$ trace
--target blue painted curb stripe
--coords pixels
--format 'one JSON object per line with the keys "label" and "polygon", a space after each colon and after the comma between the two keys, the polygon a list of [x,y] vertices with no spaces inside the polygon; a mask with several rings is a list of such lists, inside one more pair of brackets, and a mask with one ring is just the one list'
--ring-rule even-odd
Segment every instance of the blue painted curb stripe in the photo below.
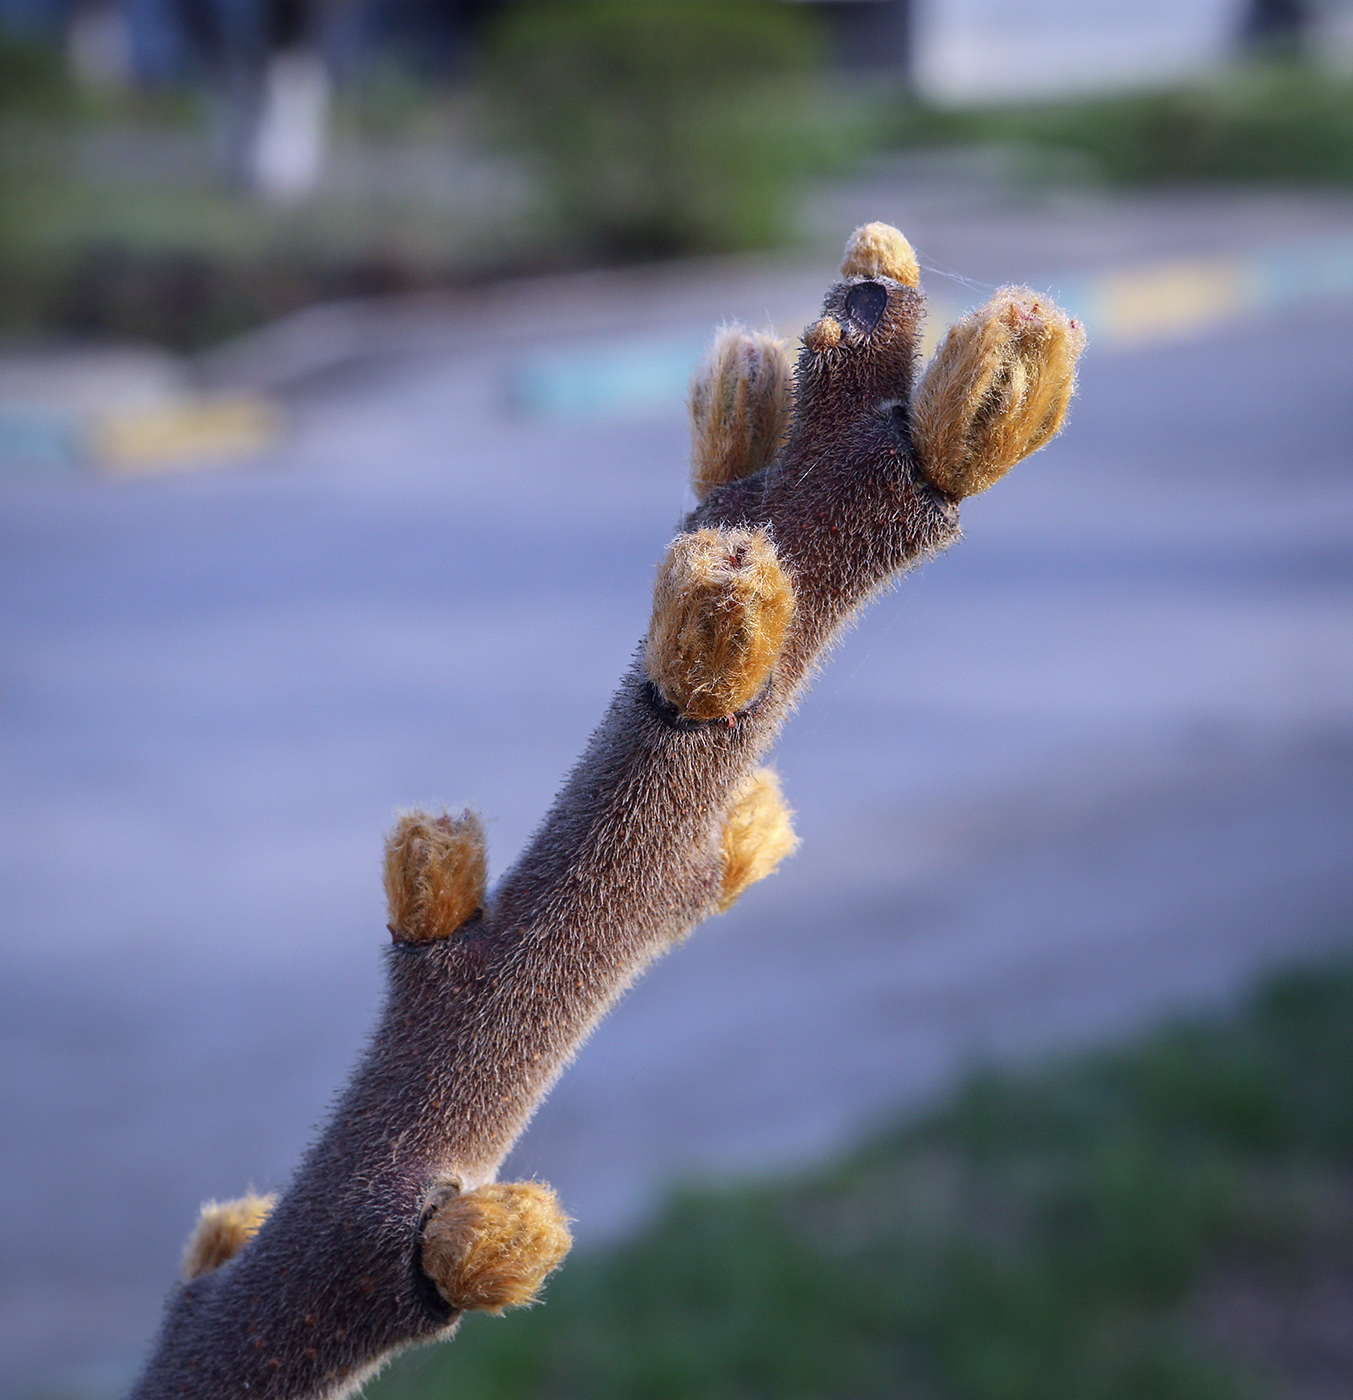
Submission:
{"label": "blue painted curb stripe", "polygon": [[[1049,294],[1086,324],[1093,348],[1108,349],[1141,346],[1195,334],[1255,311],[1353,296],[1353,238],[1343,236],[1299,242],[1253,252],[1161,262],[1049,283]],[[582,420],[669,413],[684,402],[691,376],[707,341],[684,336],[573,346],[541,352],[522,359],[509,373],[509,398],[514,409],[530,416]],[[972,306],[949,301],[941,295],[931,297],[931,335]]]}
{"label": "blue painted curb stripe", "polygon": [[655,405],[669,406],[684,396],[692,372],[705,346],[705,339],[685,337],[677,339],[658,338],[611,343],[591,349],[576,348],[536,354],[513,368],[510,381],[510,399],[514,409],[531,415],[565,418],[590,418],[644,410]]}
{"label": "blue painted curb stripe", "polygon": [[46,475],[54,471],[62,473],[78,470],[84,463],[78,425],[67,416],[0,408],[0,470]]}

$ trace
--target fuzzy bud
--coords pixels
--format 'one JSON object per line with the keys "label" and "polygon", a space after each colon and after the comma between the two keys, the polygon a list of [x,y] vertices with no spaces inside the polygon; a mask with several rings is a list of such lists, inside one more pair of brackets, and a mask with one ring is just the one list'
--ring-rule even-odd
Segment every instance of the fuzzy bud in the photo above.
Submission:
{"label": "fuzzy bud", "polygon": [[797,849],[799,842],[792,825],[792,812],[784,801],[776,774],[767,767],[751,774],[737,794],[726,818],[722,834],[723,876],[719,908],[726,911],[749,886],[771,874],[783,859]]}
{"label": "fuzzy bud", "polygon": [[700,501],[721,485],[753,475],[770,464],[787,432],[793,405],[793,369],[785,343],[766,333],[752,333],[735,324],[720,331],[691,383],[690,403],[692,435],[692,488]]}
{"label": "fuzzy bud", "polygon": [[426,942],[449,937],[483,905],[486,882],[485,844],[480,821],[468,810],[454,818],[445,813],[435,818],[419,812],[404,813],[387,839],[384,876],[391,934],[397,942]]}
{"label": "fuzzy bud", "polygon": [[1062,427],[1075,386],[1076,362],[1086,343],[1084,328],[1045,298],[1025,288],[1002,288],[986,305],[952,325],[915,392],[911,413],[911,433],[921,469],[932,483],[954,497],[968,497],[989,488],[1017,463],[1051,439]]}
{"label": "fuzzy bud", "polygon": [[868,278],[887,277],[910,287],[918,287],[920,279],[920,268],[910,242],[896,228],[881,222],[873,222],[857,228],[847,240],[841,270],[843,278],[864,277]]}
{"label": "fuzzy bud", "polygon": [[561,1263],[572,1245],[568,1222],[551,1187],[537,1182],[493,1183],[451,1198],[433,1212],[424,1230],[421,1266],[450,1306],[458,1310],[480,1309],[495,1313],[534,1302],[546,1277]]}
{"label": "fuzzy bud", "polygon": [[840,344],[842,337],[842,326],[834,317],[825,316],[807,326],[803,334],[803,344],[814,353],[821,353],[833,349]]}
{"label": "fuzzy bud", "polygon": [[181,1266],[182,1277],[188,1282],[219,1267],[237,1254],[257,1232],[275,1203],[275,1197],[250,1194],[228,1202],[209,1201],[203,1205],[199,1219],[185,1248]]}
{"label": "fuzzy bud", "polygon": [[648,673],[660,692],[686,719],[707,721],[729,717],[744,709],[760,692],[778,659],[794,608],[792,584],[780,565],[768,534],[738,529],[704,529],[677,537],[660,568],[645,656]]}

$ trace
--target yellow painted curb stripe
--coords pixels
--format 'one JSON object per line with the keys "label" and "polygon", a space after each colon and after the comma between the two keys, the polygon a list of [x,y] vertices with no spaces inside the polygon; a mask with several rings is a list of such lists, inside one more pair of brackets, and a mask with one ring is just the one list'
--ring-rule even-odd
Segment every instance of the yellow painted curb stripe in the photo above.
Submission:
{"label": "yellow painted curb stripe", "polygon": [[275,404],[253,396],[185,401],[100,416],[90,427],[86,444],[96,465],[103,473],[123,477],[196,469],[226,459],[256,455],[277,440],[282,418]]}
{"label": "yellow painted curb stripe", "polygon": [[1255,303],[1255,280],[1245,260],[1236,258],[1170,262],[1112,274],[1100,278],[1092,291],[1092,334],[1097,341],[1128,347],[1190,334],[1231,318]]}

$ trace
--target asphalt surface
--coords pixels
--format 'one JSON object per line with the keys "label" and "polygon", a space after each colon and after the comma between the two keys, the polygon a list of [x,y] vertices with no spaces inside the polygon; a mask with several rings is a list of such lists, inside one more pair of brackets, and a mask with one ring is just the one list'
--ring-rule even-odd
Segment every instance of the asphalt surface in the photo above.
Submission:
{"label": "asphalt surface", "polygon": [[[0,865],[6,893],[0,955],[0,1393],[99,1393],[125,1374],[149,1336],[199,1201],[282,1184],[355,1055],[381,996],[380,836],[398,805],[472,802],[487,818],[493,868],[502,870],[545,808],[645,628],[653,566],[687,503],[680,409],[627,417],[535,418],[512,411],[509,384],[525,353],[587,354],[640,325],[700,330],[723,311],[755,318],[809,307],[832,267],[722,266],[531,285],[459,304],[361,310],[388,338],[345,350],[259,340],[218,371],[285,386],[295,430],[268,460],[235,470],[120,484],[40,480],[0,482]],[[796,859],[650,973],[582,1052],[508,1165],[555,1182],[588,1244],[637,1220],[669,1182],[811,1161],[934,1096],[969,1064],[1107,1040],[1175,1011],[1225,1001],[1262,967],[1353,946],[1353,420],[1347,305],[1317,305],[1176,342],[1086,358],[1080,399],[1065,437],[963,511],[968,539],[878,604],[843,645],[788,732],[776,759],[805,844]],[[1184,205],[1122,210],[1129,251],[1233,245],[1301,220],[1353,230],[1347,207],[1252,205],[1246,220]],[[1054,247],[1050,214],[1009,216],[1010,275],[1105,257],[1079,223]],[[1001,228],[962,232],[950,221],[964,271],[999,280]]]}

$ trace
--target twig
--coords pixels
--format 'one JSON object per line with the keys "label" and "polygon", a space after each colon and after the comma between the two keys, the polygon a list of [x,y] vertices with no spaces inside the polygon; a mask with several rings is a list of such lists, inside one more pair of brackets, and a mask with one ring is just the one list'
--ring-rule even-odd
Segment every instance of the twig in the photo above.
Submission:
{"label": "twig", "polygon": [[897,231],[875,223],[855,233],[821,319],[808,328],[794,375],[781,343],[734,328],[721,334],[693,388],[694,479],[703,499],[661,564],[649,638],[529,848],[491,896],[485,896],[483,841],[476,818],[405,816],[386,849],[392,945],[386,1010],[332,1120],[276,1206],[257,1199],[206,1208],[135,1400],[296,1400],[347,1395],[400,1347],[447,1335],[464,1308],[500,1309],[529,1299],[569,1246],[554,1194],[536,1183],[494,1184],[496,1169],[563,1068],[606,1011],[649,963],[768,872],[795,843],[775,777],[758,767],[825,649],[859,608],[897,576],[959,537],[957,499],[984,488],[1061,426],[1083,337],[1078,326],[1029,292],[1006,290],[951,331],[910,406],[923,307],[914,255]]}

